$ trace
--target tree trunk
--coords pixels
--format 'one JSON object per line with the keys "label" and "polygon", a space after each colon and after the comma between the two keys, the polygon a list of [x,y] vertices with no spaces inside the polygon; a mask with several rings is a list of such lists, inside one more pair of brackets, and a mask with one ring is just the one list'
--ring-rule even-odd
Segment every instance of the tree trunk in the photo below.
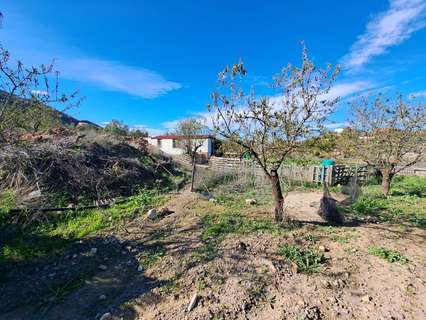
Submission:
{"label": "tree trunk", "polygon": [[273,194],[275,209],[275,221],[278,222],[282,222],[284,217],[284,208],[283,210],[284,199],[279,179],[278,171],[276,170],[272,170],[271,173],[270,178],[272,186],[272,190]]}
{"label": "tree trunk", "polygon": [[389,194],[391,182],[393,175],[390,171],[390,170],[386,168],[387,169],[381,169],[382,179],[382,191],[385,196],[388,196]]}
{"label": "tree trunk", "polygon": [[195,178],[196,164],[196,157],[195,152],[192,156],[192,167],[191,184],[191,192],[194,192],[194,182]]}

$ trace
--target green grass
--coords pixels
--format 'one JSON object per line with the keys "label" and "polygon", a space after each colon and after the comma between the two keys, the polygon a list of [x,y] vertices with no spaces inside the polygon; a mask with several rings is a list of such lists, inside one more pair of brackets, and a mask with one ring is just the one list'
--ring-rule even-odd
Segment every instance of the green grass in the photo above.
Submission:
{"label": "green grass", "polygon": [[286,230],[281,225],[277,224],[270,219],[257,219],[246,217],[238,213],[226,213],[222,214],[214,215],[213,214],[204,216],[201,220],[203,229],[202,236],[202,241],[219,240],[230,234],[247,234],[255,232],[269,233],[276,236],[286,236]]}
{"label": "green grass", "polygon": [[362,194],[355,203],[351,205],[350,211],[355,214],[361,216],[373,216],[377,218],[381,221],[386,221],[396,223],[408,223],[415,226],[426,228],[426,198],[421,188],[426,188],[426,178],[420,177],[395,177],[396,181],[392,185],[389,196],[384,196],[381,192],[381,186],[377,185],[370,185],[362,188]]}
{"label": "green grass", "polygon": [[406,264],[409,261],[408,258],[401,254],[400,252],[382,247],[368,247],[368,252],[373,255],[380,257],[391,263],[398,262],[402,264]]}
{"label": "green grass", "polygon": [[123,202],[106,209],[101,209],[69,211],[58,214],[57,213],[47,216],[47,220],[39,223],[35,223],[29,228],[16,233],[13,237],[7,239],[0,247],[0,263],[5,265],[16,262],[27,261],[35,258],[39,258],[60,252],[69,244],[88,235],[93,235],[98,231],[135,216],[139,212],[144,212],[150,208],[160,205],[164,198],[157,190],[148,190],[142,189],[136,194],[128,198]]}
{"label": "green grass", "polygon": [[319,271],[322,265],[325,261],[325,257],[323,255],[316,252],[312,250],[303,250],[293,245],[289,244],[285,244],[280,246],[278,250],[279,254],[295,263],[296,263],[299,272],[306,273],[314,273]]}
{"label": "green grass", "polygon": [[13,208],[14,208],[16,202],[14,193],[10,190],[4,190],[4,191],[0,193],[0,228],[5,225],[7,224],[8,220],[10,217],[9,211]]}
{"label": "green grass", "polygon": [[138,259],[140,264],[141,264],[146,268],[152,267],[155,263],[162,259],[165,255],[165,250],[162,246],[158,246],[149,249],[139,254]]}

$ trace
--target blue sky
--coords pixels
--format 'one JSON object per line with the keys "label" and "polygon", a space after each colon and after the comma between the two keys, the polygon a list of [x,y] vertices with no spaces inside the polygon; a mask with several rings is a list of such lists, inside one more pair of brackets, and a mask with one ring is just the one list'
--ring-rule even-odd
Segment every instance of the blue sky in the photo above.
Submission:
{"label": "blue sky", "polygon": [[332,127],[342,127],[346,114],[346,101],[356,94],[381,91],[391,93],[395,91],[426,97],[426,0],[374,0],[348,1],[334,0],[312,1],[308,0],[288,1],[136,1],[38,0],[1,0],[0,9],[4,16],[3,27],[0,31],[0,41],[13,55],[28,64],[46,63],[55,58],[56,67],[61,71],[61,79],[65,92],[78,87],[85,100],[79,108],[70,112],[74,116],[101,124],[116,118],[133,127],[145,127],[154,135],[172,127],[177,120],[206,112],[206,105],[215,86],[217,73],[227,64],[232,64],[243,58],[250,77],[261,85],[288,63],[300,64],[300,41],[304,41],[315,63],[321,65],[341,63],[343,69],[332,92],[343,100],[333,117]]}

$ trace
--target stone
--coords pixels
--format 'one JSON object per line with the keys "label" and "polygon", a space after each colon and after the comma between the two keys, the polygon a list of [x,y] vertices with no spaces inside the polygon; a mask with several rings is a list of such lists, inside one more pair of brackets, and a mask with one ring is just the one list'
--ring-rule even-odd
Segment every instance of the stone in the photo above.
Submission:
{"label": "stone", "polygon": [[107,312],[109,313],[104,313],[100,318],[99,320],[111,320],[113,319],[111,313]]}
{"label": "stone", "polygon": [[210,197],[209,202],[217,203],[217,199],[213,198],[211,198]]}
{"label": "stone", "polygon": [[329,249],[322,245],[321,244],[318,248],[319,251],[322,252],[328,252],[329,250]]}
{"label": "stone", "polygon": [[99,300],[106,300],[107,299],[106,295],[103,294],[99,296]]}
{"label": "stone", "polygon": [[140,272],[144,271],[143,270],[143,266],[141,265],[139,265],[137,270]]}
{"label": "stone", "polygon": [[96,254],[97,252],[97,248],[94,247],[90,249],[90,251],[92,254]]}
{"label": "stone", "polygon": [[99,265],[98,267],[99,269],[104,271],[108,269],[106,265]]}
{"label": "stone", "polygon": [[77,254],[73,254],[72,257],[73,259],[77,258],[78,255]]}
{"label": "stone", "polygon": [[253,205],[257,204],[257,203],[256,199],[252,198],[248,198],[250,199],[245,199],[245,203],[249,205]]}
{"label": "stone", "polygon": [[150,209],[147,214],[147,218],[151,220],[153,220],[157,218],[157,213],[155,209]]}
{"label": "stone", "polygon": [[367,303],[365,302],[370,302],[372,299],[372,297],[366,294],[367,295],[362,296],[361,301]]}
{"label": "stone", "polygon": [[188,312],[192,311],[196,306],[199,299],[199,296],[196,292],[192,297],[188,306],[187,309]]}

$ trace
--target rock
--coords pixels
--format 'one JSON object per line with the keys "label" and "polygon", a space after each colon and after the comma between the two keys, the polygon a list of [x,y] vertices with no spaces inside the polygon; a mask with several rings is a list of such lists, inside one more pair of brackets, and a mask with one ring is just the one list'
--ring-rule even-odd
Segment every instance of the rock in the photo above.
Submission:
{"label": "rock", "polygon": [[293,274],[297,274],[298,272],[298,267],[296,263],[292,262],[291,261],[290,268],[290,272]]}
{"label": "rock", "polygon": [[155,209],[150,209],[147,214],[147,218],[151,220],[153,220],[157,218],[157,213]]}
{"label": "rock", "polygon": [[372,299],[372,297],[368,295],[365,295],[361,297],[361,301],[365,303],[368,302],[370,302]]}
{"label": "rock", "polygon": [[322,245],[321,244],[318,248],[319,251],[322,252],[329,252],[329,249]]}
{"label": "rock", "polygon": [[199,299],[199,296],[196,292],[192,297],[188,306],[187,309],[188,312],[192,311],[196,306]]}
{"label": "rock", "polygon": [[111,313],[108,312],[108,313],[103,314],[100,318],[99,320],[111,320],[113,319]]}
{"label": "rock", "polygon": [[107,299],[106,295],[103,295],[103,294],[99,296],[99,300],[106,300]]}
{"label": "rock", "polygon": [[252,198],[248,198],[250,199],[245,199],[245,203],[249,205],[253,205],[257,204],[257,203],[256,199]]}
{"label": "rock", "polygon": [[72,257],[73,259],[77,258],[78,255],[77,254],[73,254]]}
{"label": "rock", "polygon": [[140,272],[144,271],[143,270],[143,266],[141,265],[139,265],[137,270]]}
{"label": "rock", "polygon": [[217,203],[217,199],[213,198],[211,198],[210,197],[209,202]]}
{"label": "rock", "polygon": [[97,252],[97,248],[94,247],[90,249],[90,251],[92,254],[96,254]]}
{"label": "rock", "polygon": [[98,267],[99,269],[104,271],[108,269],[106,265],[99,265]]}

